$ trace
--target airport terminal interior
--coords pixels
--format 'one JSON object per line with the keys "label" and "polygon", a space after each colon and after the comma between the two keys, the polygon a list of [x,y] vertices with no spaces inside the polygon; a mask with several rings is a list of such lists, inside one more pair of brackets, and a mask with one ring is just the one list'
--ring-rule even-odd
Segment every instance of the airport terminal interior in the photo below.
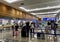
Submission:
{"label": "airport terminal interior", "polygon": [[60,0],[0,0],[0,42],[60,42]]}

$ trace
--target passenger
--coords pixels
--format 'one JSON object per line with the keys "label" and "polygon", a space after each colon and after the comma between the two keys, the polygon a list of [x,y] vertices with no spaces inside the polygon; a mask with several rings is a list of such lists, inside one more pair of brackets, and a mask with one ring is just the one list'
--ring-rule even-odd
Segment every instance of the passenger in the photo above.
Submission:
{"label": "passenger", "polygon": [[22,35],[20,36],[25,37],[29,37],[29,31],[30,29],[29,22],[26,22],[24,26],[23,25],[21,33]]}
{"label": "passenger", "polygon": [[[31,23],[30,31],[31,33],[31,37],[34,37],[34,27],[35,29],[34,23]],[[32,35],[32,33],[33,33],[33,34]]]}
{"label": "passenger", "polygon": [[46,28],[47,28],[46,32],[49,33],[51,30],[50,31],[51,27],[51,21],[48,21]]}
{"label": "passenger", "polygon": [[56,29],[58,28],[58,24],[53,21],[51,21],[51,29],[55,30],[54,31],[54,34],[56,38]]}
{"label": "passenger", "polygon": [[29,36],[29,31],[30,29],[29,22],[26,22],[26,34],[28,38]]}
{"label": "passenger", "polygon": [[51,21],[48,21],[48,30],[52,29],[51,28]]}
{"label": "passenger", "polygon": [[26,26],[23,26],[21,31],[21,35],[22,37],[26,37]]}
{"label": "passenger", "polygon": [[16,38],[18,35],[18,29],[19,27],[17,23],[15,25],[15,32]]}
{"label": "passenger", "polygon": [[13,37],[15,36],[15,29],[14,25],[12,25]]}
{"label": "passenger", "polygon": [[48,25],[51,25],[51,21],[48,21]]}

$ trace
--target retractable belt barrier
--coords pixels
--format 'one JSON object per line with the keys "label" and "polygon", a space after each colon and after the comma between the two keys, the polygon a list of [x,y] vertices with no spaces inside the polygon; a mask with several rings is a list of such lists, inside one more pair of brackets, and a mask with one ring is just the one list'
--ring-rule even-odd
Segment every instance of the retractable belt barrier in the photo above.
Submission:
{"label": "retractable belt barrier", "polygon": [[[59,35],[60,37],[60,34],[56,34],[58,33],[54,34],[48,32],[47,34],[46,31],[42,33],[43,32],[37,32],[33,31],[35,32],[30,32],[35,34],[38,33],[43,34],[54,35]],[[49,31],[53,30],[54,32],[54,29],[37,29],[40,30],[51,30]],[[57,27],[56,32],[59,31],[60,31],[60,28],[58,28]],[[34,30],[35,30],[35,29],[34,28]]]}

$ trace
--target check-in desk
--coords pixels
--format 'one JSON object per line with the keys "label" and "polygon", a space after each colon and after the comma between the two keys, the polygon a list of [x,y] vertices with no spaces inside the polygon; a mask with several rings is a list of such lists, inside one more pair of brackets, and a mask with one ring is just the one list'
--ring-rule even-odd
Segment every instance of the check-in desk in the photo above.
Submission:
{"label": "check-in desk", "polygon": [[7,31],[12,30],[12,25],[1,25],[0,27],[0,31],[4,30]]}

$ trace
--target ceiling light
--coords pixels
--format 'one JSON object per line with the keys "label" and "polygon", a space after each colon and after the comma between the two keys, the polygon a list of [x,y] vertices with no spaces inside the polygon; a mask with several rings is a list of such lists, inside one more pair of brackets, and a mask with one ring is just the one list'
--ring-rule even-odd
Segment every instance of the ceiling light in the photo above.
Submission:
{"label": "ceiling light", "polygon": [[60,5],[56,6],[51,6],[40,8],[31,9],[27,9],[23,7],[25,10],[26,11],[30,12],[33,11],[43,10],[48,9],[60,8]]}
{"label": "ceiling light", "polygon": [[37,15],[35,13],[31,13],[33,15]]}
{"label": "ceiling light", "polygon": [[28,10],[23,7],[18,7],[21,9],[26,11],[30,11]]}
{"label": "ceiling light", "polygon": [[48,14],[57,13],[55,12],[46,12],[42,13],[31,13],[34,14]]}
{"label": "ceiling light", "polygon": [[33,14],[52,14],[52,13],[56,14],[60,12],[60,10],[56,10],[58,11],[49,12],[37,13],[30,13]]}
{"label": "ceiling light", "polygon": [[49,9],[60,8],[60,5],[56,6],[54,6],[48,7],[50,6],[41,8],[30,9],[29,11],[35,11],[42,10]]}
{"label": "ceiling light", "polygon": [[34,13],[37,14],[46,14],[57,13],[55,12],[46,12],[42,13]]}
{"label": "ceiling light", "polygon": [[17,1],[19,0],[3,0],[9,3],[12,3]]}

